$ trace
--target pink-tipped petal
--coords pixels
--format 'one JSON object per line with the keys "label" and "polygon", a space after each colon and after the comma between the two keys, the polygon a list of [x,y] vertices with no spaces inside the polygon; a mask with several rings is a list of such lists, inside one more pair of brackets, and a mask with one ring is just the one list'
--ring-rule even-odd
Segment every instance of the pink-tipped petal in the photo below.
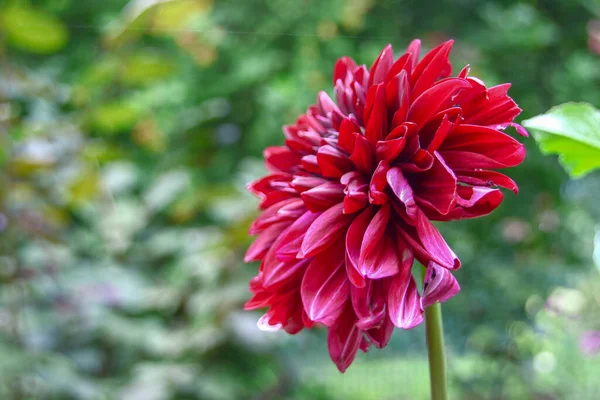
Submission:
{"label": "pink-tipped petal", "polygon": [[371,181],[369,185],[369,201],[371,204],[382,205],[386,204],[388,201],[388,197],[385,191],[387,187],[386,174],[389,168],[388,164],[385,160],[381,160],[376,169],[373,171]]}
{"label": "pink-tipped petal", "polygon": [[336,365],[339,371],[343,373],[350,365],[354,359],[361,344],[363,339],[362,333],[356,325],[356,317],[349,303],[335,324],[330,327],[329,326],[327,340],[329,353],[332,360]]}
{"label": "pink-tipped petal", "polygon": [[380,326],[366,330],[365,334],[376,348],[381,349],[387,346],[392,335],[395,327],[392,321],[388,315],[385,315],[383,320],[380,325]]}
{"label": "pink-tipped petal", "polygon": [[353,168],[353,163],[344,153],[330,145],[325,145],[320,148],[316,155],[317,163],[322,175],[329,178],[340,178],[345,173]]}
{"label": "pink-tipped petal", "polygon": [[387,115],[384,84],[379,84],[371,87],[368,92],[367,97],[367,101],[365,111],[365,119],[366,123],[365,132],[365,137],[372,146],[375,146],[378,141],[384,138],[388,128]]}
{"label": "pink-tipped petal", "polygon": [[340,203],[323,212],[311,225],[308,229],[302,243],[298,258],[306,258],[317,254],[327,248],[337,239],[345,233],[347,228],[352,220],[352,216],[343,214],[343,203]]}
{"label": "pink-tipped petal", "polygon": [[376,211],[375,207],[368,207],[356,217],[351,224],[346,235],[346,251],[348,276],[353,285],[358,287],[362,287],[365,285],[364,274],[359,270],[361,249],[363,238],[368,227]]}
{"label": "pink-tipped petal", "polygon": [[503,199],[503,195],[501,190],[483,187],[478,187],[458,186],[457,207],[446,215],[438,219],[445,221],[480,217],[488,214],[495,210],[501,203]]}
{"label": "pink-tipped petal", "polygon": [[326,210],[335,205],[343,201],[344,197],[344,185],[332,182],[327,182],[303,192],[301,195],[303,201],[307,208],[312,211],[317,212]]}
{"label": "pink-tipped petal", "polygon": [[423,212],[419,212],[417,216],[417,223],[416,227],[419,238],[425,250],[429,255],[431,259],[436,261],[439,264],[448,269],[458,269],[460,266],[460,262],[457,256],[448,245],[440,233]]}
{"label": "pink-tipped petal", "polygon": [[385,78],[393,63],[393,50],[391,44],[388,44],[382,51],[370,69],[369,86],[378,84],[384,81],[384,77]]}
{"label": "pink-tipped petal", "polygon": [[404,211],[410,220],[416,219],[418,208],[415,202],[413,191],[410,185],[400,169],[401,168],[393,167],[386,174],[387,181],[394,194],[404,208]]}
{"label": "pink-tipped petal", "polygon": [[349,83],[353,76],[353,71],[356,67],[356,62],[351,58],[347,56],[339,58],[336,63],[334,68],[333,79],[333,85],[339,79],[345,84]]}
{"label": "pink-tipped petal", "polygon": [[243,261],[248,262],[262,260],[272,245],[282,232],[290,225],[289,221],[282,222],[272,225],[266,229],[263,233],[261,233],[248,249]]}
{"label": "pink-tipped petal", "polygon": [[392,278],[389,286],[388,297],[388,314],[394,325],[402,329],[411,329],[420,324],[423,320],[423,313],[420,303],[420,296],[410,268],[406,268]]}
{"label": "pink-tipped petal", "polygon": [[424,290],[421,299],[421,308],[424,309],[437,302],[445,302],[460,291],[460,286],[451,272],[447,269],[439,265],[434,262],[430,262],[427,269],[424,281]]}
{"label": "pink-tipped petal", "polygon": [[411,55],[411,60],[410,71],[413,71],[416,67],[419,61],[421,45],[421,41],[418,39],[414,39],[409,45],[407,49],[407,53]]}
{"label": "pink-tipped petal", "polygon": [[383,287],[380,280],[375,281],[371,280],[367,280],[365,286],[361,288],[354,286],[351,287],[351,299],[354,310],[358,318],[357,325],[360,329],[365,330],[374,328],[380,325],[386,315],[385,308],[385,299]]}
{"label": "pink-tipped petal", "polygon": [[302,301],[305,310],[310,320],[322,323],[329,326],[335,321],[342,311],[342,307],[348,298],[350,293],[350,287],[344,266],[344,260],[343,241],[334,247],[336,248],[318,255],[311,261],[307,269],[301,284],[301,291]]}
{"label": "pink-tipped petal", "polygon": [[286,260],[291,260],[296,259],[296,256],[301,249],[302,242],[308,229],[312,224],[321,214],[320,212],[307,211],[300,217],[279,237],[277,245],[275,248],[277,259],[285,261]]}

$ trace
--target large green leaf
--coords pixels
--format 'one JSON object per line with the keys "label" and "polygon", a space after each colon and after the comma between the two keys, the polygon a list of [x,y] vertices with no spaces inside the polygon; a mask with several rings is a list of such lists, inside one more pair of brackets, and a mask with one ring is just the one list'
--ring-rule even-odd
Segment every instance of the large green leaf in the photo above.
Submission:
{"label": "large green leaf", "polygon": [[546,154],[558,154],[560,162],[573,178],[578,178],[600,167],[600,112],[591,105],[586,103],[567,103],[553,108],[546,113],[524,121],[522,125],[533,131],[534,136],[542,152]]}

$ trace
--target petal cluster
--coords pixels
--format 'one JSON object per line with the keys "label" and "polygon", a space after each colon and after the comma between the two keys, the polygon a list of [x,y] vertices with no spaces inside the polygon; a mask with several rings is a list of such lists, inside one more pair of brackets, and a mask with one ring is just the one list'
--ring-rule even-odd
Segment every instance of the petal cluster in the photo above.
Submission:
{"label": "petal cluster", "polygon": [[[350,365],[359,349],[366,351],[372,345],[378,348],[386,346],[395,327],[409,330],[422,322],[424,309],[433,303],[446,301],[460,290],[452,271],[460,267],[460,261],[432,222],[480,217],[489,213],[499,206],[503,198],[499,186],[517,193],[518,187],[512,179],[494,170],[518,165],[525,157],[524,145],[502,132],[509,125],[525,136],[526,131],[512,121],[522,111],[507,94],[509,84],[487,88],[481,80],[469,76],[468,65],[455,77],[450,77],[451,67],[448,57],[453,41],[441,44],[419,60],[420,41],[414,40],[399,58],[394,59],[391,45],[386,46],[370,69],[345,56],[335,63],[333,78],[335,102],[324,91],[294,125],[284,126],[285,145],[265,149],[264,156],[269,175],[249,184],[250,190],[261,198],[261,215],[251,224],[250,233],[258,236],[247,252],[245,261],[261,261],[259,273],[250,283],[251,299],[245,304],[245,309],[269,308],[258,324],[263,329],[282,329],[293,334],[317,324],[327,327],[329,355],[342,372]],[[423,289],[420,293],[411,271],[415,259],[427,268]]]}

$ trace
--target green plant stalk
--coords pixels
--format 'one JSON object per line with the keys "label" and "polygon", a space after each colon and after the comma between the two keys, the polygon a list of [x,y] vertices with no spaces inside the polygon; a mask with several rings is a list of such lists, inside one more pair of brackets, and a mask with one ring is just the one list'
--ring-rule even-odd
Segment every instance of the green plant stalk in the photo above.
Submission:
{"label": "green plant stalk", "polygon": [[441,305],[439,302],[432,305],[425,310],[426,328],[426,333],[430,375],[431,400],[447,400],[447,387],[446,360],[444,344]]}
{"label": "green plant stalk", "polygon": [[[438,302],[425,309],[426,335],[430,376],[431,400],[447,400],[447,384],[446,361],[443,330],[441,303]],[[424,278],[427,269],[423,268],[422,270]]]}

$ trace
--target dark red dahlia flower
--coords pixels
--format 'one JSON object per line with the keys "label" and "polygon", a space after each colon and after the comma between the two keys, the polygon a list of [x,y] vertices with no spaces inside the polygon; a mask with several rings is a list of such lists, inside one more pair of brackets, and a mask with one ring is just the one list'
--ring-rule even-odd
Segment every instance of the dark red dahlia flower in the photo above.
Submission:
{"label": "dark red dahlia flower", "polygon": [[[403,55],[394,61],[392,47],[388,45],[369,69],[347,57],[337,60],[333,76],[336,103],[324,92],[319,93],[317,101],[295,124],[284,127],[285,146],[267,148],[264,153],[269,175],[250,184],[250,190],[261,198],[262,213],[251,226],[250,233],[259,236],[247,251],[245,261],[261,261],[259,273],[249,284],[253,297],[244,305],[247,310],[269,307],[258,323],[262,329],[282,329],[293,334],[316,323],[327,327],[330,356],[342,372],[349,366],[359,348],[366,352],[371,343],[378,348],[386,346],[395,327],[410,329],[423,322],[423,309],[438,301],[444,302],[460,290],[451,271],[460,267],[460,262],[431,221],[445,221],[483,216],[497,208],[503,199],[501,187],[517,192],[517,185],[508,177],[494,170],[518,165],[526,155],[523,145],[500,131],[511,125],[526,136],[525,130],[512,122],[521,110],[507,94],[510,83],[488,88],[480,80],[468,76],[469,68],[465,67],[457,77],[452,77],[448,56],[453,42],[449,41],[433,49],[419,61],[420,41],[414,40]],[[423,292],[419,292],[411,271],[414,258],[427,267]]]}

